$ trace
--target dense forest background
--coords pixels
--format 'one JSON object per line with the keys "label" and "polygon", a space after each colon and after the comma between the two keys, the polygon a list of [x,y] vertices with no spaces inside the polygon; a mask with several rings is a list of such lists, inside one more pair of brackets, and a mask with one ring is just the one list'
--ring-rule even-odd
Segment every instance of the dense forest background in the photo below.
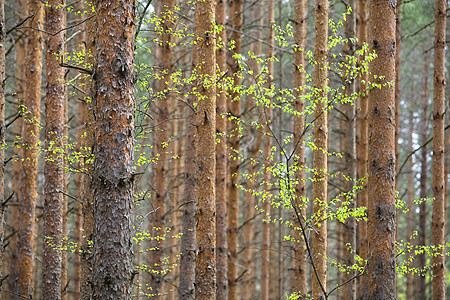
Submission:
{"label": "dense forest background", "polygon": [[[447,1],[435,0],[355,0],[139,1],[71,1],[0,0],[4,13],[0,15],[4,79],[1,131],[4,185],[1,299],[110,299],[151,298],[170,299],[444,299],[449,276],[447,257],[447,213],[450,152],[449,124],[448,45],[446,38]],[[393,179],[390,184],[369,183],[380,168],[371,159],[377,149],[391,153],[389,176]],[[386,62],[373,39],[378,33],[375,25],[393,29],[391,60]],[[387,123],[379,123],[369,115],[378,109],[370,104],[386,98],[394,100]],[[434,154],[438,140],[445,145],[445,169],[440,170]],[[379,203],[392,184],[393,211],[388,204],[371,209],[370,205]],[[386,282],[392,283],[385,298],[367,295]],[[379,215],[388,233],[380,233],[370,215]],[[377,5],[386,9],[375,21]],[[437,103],[445,98],[445,109],[436,108]],[[381,252],[387,249],[391,251],[384,262]],[[371,261],[370,255],[378,250],[379,255]],[[377,140],[391,134],[392,140]],[[441,189],[436,179],[446,183]],[[446,135],[437,135],[437,127]]]}

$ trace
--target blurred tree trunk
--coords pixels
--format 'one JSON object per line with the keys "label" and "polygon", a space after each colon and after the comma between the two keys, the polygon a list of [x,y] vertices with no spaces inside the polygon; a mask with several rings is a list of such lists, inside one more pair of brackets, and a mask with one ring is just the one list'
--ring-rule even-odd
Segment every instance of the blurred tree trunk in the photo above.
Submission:
{"label": "blurred tree trunk", "polygon": [[65,19],[64,0],[53,0],[48,2],[45,8],[46,22],[46,31],[50,33],[46,40],[46,80],[45,119],[45,153],[44,170],[45,182],[44,191],[45,195],[44,202],[44,232],[42,286],[42,294],[47,299],[61,299],[62,277],[61,279],[62,255],[60,245],[62,245],[63,215],[63,206],[64,176],[63,144],[64,126],[64,115],[65,87],[64,78],[65,70],[58,65],[63,61],[65,34],[62,30],[65,26]]}
{"label": "blurred tree trunk", "polygon": [[446,284],[445,251],[445,203],[444,194],[445,180],[444,175],[445,153],[444,149],[445,145],[444,139],[445,137],[444,127],[445,123],[445,71],[446,23],[446,13],[447,1],[443,0],[435,0],[435,30],[434,53],[434,79],[433,114],[433,155],[432,159],[433,167],[433,193],[434,197],[432,219],[432,243],[436,248],[437,254],[432,255],[432,262],[433,266],[432,271],[432,282],[433,300],[446,299]]}
{"label": "blurred tree trunk", "polygon": [[370,199],[368,210],[368,236],[370,237],[368,245],[368,299],[396,299],[396,291],[395,278],[396,274],[395,259],[395,221],[396,217],[395,194],[395,90],[385,83],[394,81],[395,73],[395,7],[391,0],[372,0],[370,4],[369,43],[371,52],[375,50],[378,57],[369,64],[369,73],[379,76],[370,80],[383,87],[372,89],[369,94],[369,151],[368,155],[369,167],[368,191]]}
{"label": "blurred tree trunk", "polygon": [[[5,4],[5,0],[0,0],[0,144],[5,146],[5,135],[6,131],[5,116],[5,83],[6,79],[5,74],[6,64],[5,55],[6,35],[5,12],[4,8]],[[4,248],[4,224],[5,200],[4,192],[5,158],[5,149],[2,145],[0,148],[0,220],[0,278],[3,284]]]}
{"label": "blurred tree trunk", "polygon": [[97,1],[96,11],[98,23],[97,28],[95,56],[96,60],[93,87],[94,94],[93,101],[95,121],[94,141],[95,139],[93,176],[94,206],[94,244],[93,249],[94,261],[92,275],[93,290],[92,299],[131,299],[133,273],[132,256],[132,245],[134,194],[134,88],[135,5],[134,1],[128,0]]}
{"label": "blurred tree trunk", "polygon": [[[411,156],[408,162],[408,202],[407,225],[407,234],[406,241],[409,241],[412,245],[413,241],[412,236],[413,236],[414,224],[414,200],[415,189],[414,182],[414,166],[413,157]],[[414,119],[415,104],[414,97],[414,84],[411,88],[412,92],[409,120],[408,150],[409,154],[413,152]],[[411,271],[406,274],[406,299],[414,299],[413,290],[413,275]],[[407,256],[408,261],[413,261],[412,253],[408,251]]]}
{"label": "blurred tree trunk", "polygon": [[314,144],[317,149],[313,151],[313,167],[315,171],[313,186],[313,212],[315,216],[311,242],[312,248],[312,258],[314,265],[314,269],[311,274],[312,278],[312,297],[316,299],[325,299],[327,290],[327,231],[326,208],[328,195],[327,190],[327,144],[328,140],[327,107],[327,98],[326,87],[328,83],[327,70],[328,66],[327,57],[328,49],[327,45],[328,39],[328,17],[329,5],[328,0],[316,0],[315,5],[315,34],[314,57],[315,62],[314,81],[314,86],[316,90],[314,117],[315,119],[313,137]]}
{"label": "blurred tree trunk", "polygon": [[[229,258],[228,263],[228,277],[229,295],[228,299],[233,300],[237,300],[239,295],[238,288],[238,267],[239,263],[238,259],[239,223],[239,190],[240,166],[241,160],[239,159],[240,141],[240,127],[238,120],[241,114],[241,94],[234,89],[230,94],[229,109],[231,116],[237,119],[230,120],[229,129],[230,138],[228,139],[230,152],[230,160],[228,166],[229,175],[231,179],[228,188],[228,202],[227,206],[228,214],[228,232],[227,237]],[[234,42],[234,48],[227,52],[227,56],[230,73],[232,77],[234,87],[241,85],[241,79],[237,74],[239,70],[238,62],[233,57],[234,54],[241,54],[242,40],[241,32],[243,16],[243,0],[228,1],[228,14],[229,24],[232,29],[229,40]]]}
{"label": "blurred tree trunk", "polygon": [[[24,107],[23,152],[24,160],[22,164],[22,173],[20,194],[22,199],[19,208],[19,222],[18,245],[19,258],[18,271],[18,288],[17,293],[24,297],[31,297],[33,292],[33,274],[34,260],[33,256],[35,224],[35,209],[37,198],[37,182],[39,139],[41,95],[42,69],[43,43],[44,41],[43,32],[36,30],[27,30],[26,53],[26,83],[25,88]],[[28,15],[33,14],[34,16],[27,25],[33,28],[44,29],[44,7],[41,1],[34,0],[27,3],[27,7]]]}

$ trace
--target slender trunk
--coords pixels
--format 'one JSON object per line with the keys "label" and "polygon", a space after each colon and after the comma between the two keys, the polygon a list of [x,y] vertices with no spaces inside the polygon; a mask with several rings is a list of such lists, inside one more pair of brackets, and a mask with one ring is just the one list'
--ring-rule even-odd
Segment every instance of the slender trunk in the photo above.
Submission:
{"label": "slender trunk", "polygon": [[[233,300],[238,299],[239,294],[238,289],[238,254],[239,206],[239,192],[240,164],[239,153],[240,147],[239,143],[240,139],[240,132],[238,120],[241,113],[241,96],[239,92],[234,91],[230,93],[230,104],[229,111],[236,119],[231,121],[229,134],[230,134],[229,142],[230,156],[230,160],[228,166],[228,171],[231,178],[228,189],[228,201],[227,205],[228,213],[228,230],[227,239],[229,252],[228,269],[228,278],[229,292],[228,299]],[[238,62],[231,56],[241,53],[242,41],[242,37],[240,33],[242,27],[243,13],[242,15],[243,5],[243,0],[229,1],[228,13],[230,25],[233,29],[230,35],[230,41],[234,41],[234,49],[227,53],[230,65],[229,68],[233,81],[233,86],[238,87],[241,83],[241,79],[238,75],[239,67]]]}
{"label": "slender trunk", "polygon": [[298,183],[295,187],[295,202],[291,203],[294,209],[294,223],[296,228],[293,235],[298,239],[298,243],[294,242],[292,249],[293,272],[290,278],[290,287],[293,292],[297,292],[301,295],[301,299],[306,299],[306,295],[308,291],[305,240],[306,232],[303,232],[306,224],[301,224],[306,217],[306,203],[304,203],[306,195],[306,185],[305,183],[306,177],[304,165],[306,164],[303,132],[305,128],[305,122],[304,109],[306,100],[301,97],[305,95],[305,90],[299,87],[305,86],[306,82],[306,63],[305,59],[306,51],[307,25],[307,0],[295,0],[295,7],[294,32],[294,39],[297,49],[294,53],[295,68],[294,73],[295,96],[294,105],[295,109],[299,114],[294,120],[294,131],[295,153],[296,156],[295,165],[298,170],[296,175]]}
{"label": "slender trunk", "polygon": [[432,280],[433,300],[446,299],[446,284],[445,251],[445,203],[444,194],[445,180],[444,175],[445,153],[444,148],[445,144],[444,140],[445,136],[444,128],[445,122],[445,55],[446,35],[445,31],[446,27],[446,10],[447,2],[444,0],[436,0],[435,5],[435,31],[434,54],[434,86],[433,109],[433,193],[434,197],[432,219],[432,245],[436,246],[438,254],[433,255],[432,260],[433,266],[432,271],[433,275]]}
{"label": "slender trunk", "polygon": [[328,141],[327,108],[327,99],[326,86],[328,85],[327,72],[328,65],[327,58],[328,49],[327,45],[328,37],[328,15],[329,7],[328,0],[316,0],[315,5],[315,35],[314,58],[316,64],[314,74],[314,86],[317,91],[315,100],[316,104],[314,112],[314,116],[316,120],[314,124],[313,139],[316,148],[313,152],[313,167],[315,171],[313,186],[313,212],[315,216],[314,225],[311,242],[312,246],[312,258],[314,265],[314,270],[312,273],[312,297],[316,299],[325,299],[327,290],[327,222],[326,210],[328,194],[327,191],[327,145]]}
{"label": "slender trunk", "polygon": [[[406,240],[412,243],[413,241],[411,237],[413,236],[413,224],[414,214],[413,210],[414,196],[415,191],[414,186],[414,168],[413,158],[412,155],[409,159],[408,172],[409,172],[408,181],[408,203],[407,224],[407,235]],[[414,96],[412,96],[411,103],[409,121],[408,151],[409,153],[413,153],[413,145],[414,123],[414,112],[415,108],[414,101]],[[406,273],[406,299],[413,299],[413,276],[411,272]],[[412,253],[408,252],[407,257],[407,261],[412,261]],[[414,95],[414,84],[412,87],[412,95]]]}
{"label": "slender trunk", "polygon": [[[262,205],[262,210],[267,218],[265,222],[263,219],[262,228],[261,253],[261,294],[260,298],[263,300],[269,299],[270,295],[270,271],[271,269],[269,263],[271,243],[270,236],[271,223],[270,218],[271,209],[270,202],[270,197],[266,197]],[[265,159],[264,164],[264,181],[266,190],[270,189],[271,174],[269,169],[270,169],[272,161],[271,159],[272,155],[272,133],[268,126],[272,126],[271,122],[273,118],[273,114],[272,107],[270,106],[264,108],[265,111],[264,128],[266,136],[266,140],[264,146],[264,155]],[[267,57],[270,58],[274,57],[273,43],[274,33],[272,28],[272,24],[274,21],[274,0],[268,0],[268,19],[269,23],[268,40],[269,46],[267,52]],[[268,61],[267,82],[267,87],[270,88],[273,83],[273,60]],[[272,103],[272,98],[268,100]]]}
{"label": "slender trunk", "polygon": [[93,179],[94,201],[94,241],[93,254],[95,259],[92,273],[93,299],[131,299],[133,274],[132,257],[133,206],[134,200],[134,72],[135,11],[134,1],[128,0],[97,1],[96,13],[98,22],[96,40],[97,45],[95,53],[96,61],[93,88],[94,94],[93,98],[94,114],[96,118]]}
{"label": "slender trunk", "polygon": [[[5,66],[6,62],[5,57],[6,32],[5,19],[5,13],[4,8],[5,2],[4,0],[0,0],[0,144],[5,145],[5,135],[6,131],[5,124],[5,83],[6,79],[5,74]],[[5,206],[4,189],[5,161],[5,151],[3,146],[0,149],[0,221],[0,277],[3,281],[4,248],[4,210]]]}
{"label": "slender trunk", "polygon": [[381,299],[392,300],[396,298],[395,271],[395,221],[396,217],[395,194],[395,98],[394,89],[385,84],[394,80],[395,72],[395,8],[391,0],[372,0],[369,9],[371,14],[369,28],[370,51],[376,50],[377,58],[369,64],[369,73],[379,76],[370,79],[382,87],[372,89],[369,95],[369,148],[368,159],[369,169],[368,189],[369,197],[374,200],[369,202],[368,211],[368,236],[370,237],[368,245],[368,299]]}
{"label": "slender trunk", "polygon": [[[420,197],[422,201],[420,205],[419,224],[419,233],[418,244],[424,247],[427,243],[426,225],[427,221],[427,201],[424,200],[428,197],[427,183],[428,179],[427,147],[425,144],[421,151],[421,162],[420,185]],[[428,138],[428,104],[429,92],[428,87],[429,57],[429,53],[427,52],[424,58],[425,65],[423,75],[423,93],[421,103],[422,112],[421,119],[421,123],[422,125],[420,129],[421,134],[420,137],[421,144],[424,144]],[[423,253],[418,256],[418,265],[419,269],[423,270],[422,275],[417,277],[418,283],[418,295],[419,299],[426,299],[426,272],[425,268],[426,264],[426,253]]]}
{"label": "slender trunk", "polygon": [[[347,202],[347,208],[353,210],[356,205],[353,195],[354,179],[356,179],[356,145],[355,141],[356,135],[355,117],[356,113],[356,107],[352,102],[345,104],[345,110],[346,116],[344,124],[346,137],[344,143],[346,166],[343,173],[350,178],[346,182],[346,186],[347,194],[344,201]],[[350,216],[345,221],[343,241],[344,254],[343,259],[346,266],[353,266],[354,259],[354,255],[346,246],[348,242],[351,245],[352,249],[356,249],[356,219]],[[347,20],[344,25],[345,28],[346,38],[350,40],[344,45],[344,54],[348,57],[353,57],[356,46],[351,40],[356,37],[356,10],[354,10],[347,16]],[[343,290],[344,299],[353,300],[355,297],[356,280],[351,280],[355,274],[354,270],[343,273],[343,282],[351,281],[344,285]],[[355,79],[350,73],[349,77],[344,77],[346,95],[350,100],[355,92]],[[351,0],[347,2],[350,8],[356,9],[356,0]],[[354,63],[350,63],[349,67],[354,69]]]}
{"label": "slender trunk", "polygon": [[[24,105],[26,107],[24,115],[23,144],[24,160],[22,163],[22,171],[20,195],[21,195],[21,204],[19,208],[19,222],[18,245],[19,258],[18,271],[18,294],[25,297],[31,297],[33,289],[33,271],[34,263],[33,258],[35,215],[35,207],[37,199],[37,167],[38,159],[41,93],[43,42],[43,33],[36,30],[29,30],[27,33],[26,52],[26,79]],[[44,8],[42,3],[38,0],[28,1],[28,14],[33,14],[34,16],[29,24],[30,27],[43,29],[44,21]]]}
{"label": "slender trunk", "polygon": [[[226,185],[227,167],[226,130],[227,132],[226,123],[227,118],[225,117],[226,109],[226,95],[225,88],[220,81],[216,87],[217,93],[217,110],[216,123],[218,138],[220,142],[216,143],[216,235],[216,246],[217,250],[216,255],[216,273],[217,287],[216,300],[228,299],[228,283],[227,274],[228,270],[227,237],[227,190]],[[226,55],[227,47],[226,32],[224,28],[218,35],[218,48],[216,52],[216,58],[218,67],[221,72],[226,72]],[[216,0],[216,24],[225,26],[226,21],[226,2],[223,0]]]}
{"label": "slender trunk", "polygon": [[[368,126],[367,122],[368,102],[368,94],[366,90],[367,86],[366,83],[368,80],[368,73],[363,73],[359,82],[359,94],[360,92],[359,102],[361,107],[360,111],[359,138],[358,150],[359,154],[358,167],[358,179],[364,178],[367,174],[368,144]],[[367,42],[367,0],[359,0],[359,17],[358,38],[360,45]],[[367,232],[367,221],[358,221],[358,230],[359,234],[358,238],[359,246],[359,255],[363,260],[363,261],[367,259],[367,247],[368,243]],[[357,297],[358,300],[362,300],[367,298],[367,275],[363,275],[359,280],[358,284]],[[366,184],[358,196],[358,207],[363,207],[367,208],[368,204],[368,192]],[[362,57],[358,58],[361,60],[364,58],[365,52]]]}
{"label": "slender trunk", "polygon": [[64,164],[62,152],[64,129],[64,101],[65,96],[64,89],[64,69],[58,66],[63,59],[65,34],[62,30],[65,26],[64,0],[52,0],[46,6],[46,31],[53,33],[60,32],[54,35],[48,35],[47,40],[46,65],[47,79],[45,109],[45,157],[44,168],[45,180],[44,225],[43,262],[42,283],[42,294],[45,299],[61,299],[61,288],[62,284],[61,277],[62,252],[60,246],[62,242],[63,212],[63,198],[61,193],[64,189]]}

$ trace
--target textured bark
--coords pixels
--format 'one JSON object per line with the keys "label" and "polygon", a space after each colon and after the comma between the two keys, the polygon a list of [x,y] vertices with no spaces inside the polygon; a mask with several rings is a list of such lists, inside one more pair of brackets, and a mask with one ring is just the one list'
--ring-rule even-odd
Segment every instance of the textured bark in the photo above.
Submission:
{"label": "textured bark", "polygon": [[[428,113],[428,99],[429,97],[428,82],[430,59],[428,51],[425,55],[424,60],[425,64],[423,70],[423,93],[421,103],[422,114],[421,116],[420,141],[423,145],[428,139]],[[420,185],[420,198],[424,199],[428,197],[428,174],[427,151],[427,147],[425,144],[421,151],[421,162]],[[422,201],[420,205],[419,224],[419,233],[418,244],[424,246],[427,244],[427,201]],[[426,299],[426,277],[424,273],[423,276],[418,276],[418,295],[419,299]],[[418,265],[419,269],[424,269],[426,265],[426,254],[424,252],[418,256]]]}
{"label": "textured bark", "polygon": [[[179,296],[179,300],[191,300],[195,299],[195,261],[196,235],[195,216],[197,197],[197,189],[195,173],[196,171],[196,125],[195,114],[189,110],[186,120],[187,133],[184,160],[185,169],[183,201],[182,229],[181,246],[180,273]],[[193,53],[191,70],[194,70],[197,63],[196,52]],[[190,106],[197,101],[197,97],[192,93],[189,99]]]}
{"label": "textured bark", "polygon": [[[44,41],[42,32],[35,30],[29,30],[27,33],[26,52],[26,79],[24,105],[27,111],[24,115],[23,144],[24,159],[22,163],[21,190],[20,188],[21,204],[19,208],[19,221],[18,244],[19,259],[18,270],[18,288],[17,293],[25,297],[31,297],[33,288],[32,284],[34,263],[33,255],[34,239],[35,207],[37,199],[37,190],[36,192],[37,178],[38,148],[39,137],[42,67],[43,43]],[[43,29],[44,23],[44,9],[43,5],[40,1],[36,0],[28,2],[28,14],[33,14],[34,16],[29,24],[30,27]]]}
{"label": "textured bark", "polygon": [[[15,84],[16,97],[18,103],[23,104],[25,85],[25,47],[26,39],[23,37],[17,41],[15,48],[16,48],[16,56],[15,75],[16,79]],[[9,275],[7,287],[8,291],[15,292],[17,287],[18,253],[18,235],[14,234],[10,239],[9,249],[10,248],[8,259],[9,263],[8,270]],[[18,146],[21,145],[21,141],[17,140],[17,147],[14,147],[14,153],[19,158],[12,161],[12,174],[11,178],[15,195],[14,199],[18,204],[21,200],[20,194],[21,184],[21,177],[22,163],[21,159],[23,155],[22,148]],[[19,206],[11,206],[7,222],[11,225],[12,228],[16,233],[19,229]],[[17,3],[17,23],[25,18],[27,13],[25,0],[19,0]],[[14,122],[12,131],[18,133],[21,138],[22,136],[23,118],[20,118]],[[8,297],[11,295],[7,294],[3,297]],[[20,108],[16,111],[20,114]]]}
{"label": "textured bark", "polygon": [[93,286],[92,299],[131,299],[133,266],[132,261],[133,256],[131,237],[133,228],[134,184],[134,72],[135,11],[134,1],[128,0],[96,1],[97,27],[93,90],[93,101],[95,121],[94,152],[95,157],[92,182],[94,194],[94,236],[92,282]]}
{"label": "textured bark", "polygon": [[299,114],[294,120],[294,136],[296,161],[296,165],[299,169],[296,175],[298,183],[295,187],[296,202],[291,204],[295,206],[294,223],[296,228],[294,231],[294,237],[299,240],[293,244],[292,249],[292,272],[290,280],[290,287],[293,292],[297,292],[304,297],[308,291],[307,278],[306,251],[304,236],[306,232],[302,232],[304,225],[299,224],[306,215],[306,206],[304,202],[306,195],[306,186],[305,182],[306,176],[304,166],[306,164],[303,132],[305,128],[305,117],[304,115],[305,101],[302,97],[305,93],[304,89],[298,88],[306,85],[306,64],[305,60],[307,31],[307,0],[295,0],[295,6],[294,29],[294,41],[298,48],[294,53],[295,70],[294,71],[294,84],[297,88],[295,90],[294,108]]}
{"label": "textured bark", "polygon": [[[228,227],[227,235],[229,259],[228,262],[228,278],[229,292],[228,299],[233,300],[238,299],[238,257],[239,205],[239,187],[238,189],[240,174],[240,160],[238,155],[240,148],[239,125],[237,120],[232,120],[229,126],[229,137],[230,160],[228,166],[228,170],[231,179],[228,188],[228,202],[227,206],[228,214]],[[242,26],[243,14],[241,13],[243,9],[243,0],[228,1],[228,15],[230,25],[233,29],[230,34],[230,41],[234,41],[234,49],[227,53],[229,62],[229,72],[233,79],[233,86],[239,86],[242,79],[235,75],[239,70],[238,64],[232,56],[241,53],[242,41],[242,37],[240,33]],[[241,109],[241,96],[237,91],[233,91],[229,94],[230,100],[229,110],[232,116],[240,119]]]}
{"label": "textured bark", "polygon": [[435,30],[434,53],[434,73],[433,120],[433,155],[432,159],[433,169],[433,182],[432,186],[434,199],[433,203],[432,222],[432,244],[438,248],[438,254],[433,255],[432,260],[432,282],[433,300],[446,299],[446,282],[445,251],[445,203],[444,194],[445,180],[444,171],[445,159],[444,142],[445,134],[444,130],[445,120],[445,75],[446,15],[446,10],[447,2],[444,0],[435,0]]}
{"label": "textured bark", "polygon": [[62,30],[65,26],[64,0],[52,0],[46,6],[46,31],[53,33],[60,32],[55,35],[48,35],[46,42],[46,78],[45,123],[45,150],[44,173],[45,177],[44,196],[44,232],[43,255],[42,290],[42,294],[45,299],[61,299],[61,290],[62,252],[60,248],[62,242],[63,212],[63,198],[61,193],[64,189],[64,162],[62,153],[64,129],[64,106],[65,96],[64,69],[58,66],[63,59],[65,34]]}
{"label": "textured bark", "polygon": [[[367,174],[368,142],[368,127],[367,122],[368,100],[368,94],[366,91],[366,83],[368,79],[368,74],[362,74],[359,83],[360,98],[359,96],[360,109],[359,128],[358,137],[359,135],[358,152],[358,179],[364,178]],[[358,0],[359,7],[358,40],[361,45],[365,42],[367,42],[367,0]],[[363,221],[358,221],[358,233],[359,255],[363,260],[367,260],[367,245],[368,241],[367,236],[367,222]],[[361,300],[367,298],[367,275],[363,275],[359,280],[357,290],[357,299]],[[368,207],[368,192],[366,184],[362,191],[358,195],[358,207]],[[362,60],[363,56],[358,59]]]}
{"label": "textured bark", "polygon": [[[94,107],[92,101],[87,101],[89,97],[85,97],[86,102],[83,107],[83,115],[86,117],[85,124],[86,137],[83,141],[82,145],[86,150],[84,161],[84,167],[86,174],[83,178],[81,191],[82,207],[82,228],[83,232],[80,257],[81,269],[80,295],[82,300],[90,300],[92,292],[92,280],[93,258],[91,243],[93,240],[94,221],[93,210],[93,200],[94,198],[92,186],[92,177],[93,167],[92,158],[94,143],[94,126],[95,122],[94,117]],[[86,50],[93,55],[87,55],[85,59],[88,64],[94,65],[95,61],[93,56],[96,43],[95,37],[98,19],[94,18],[86,23]],[[86,2],[87,19],[92,16],[92,8],[93,4],[90,2]],[[91,90],[91,94],[96,92]]]}
{"label": "textured bark", "polygon": [[[348,202],[347,206],[350,211],[354,209],[356,205],[355,200],[351,194],[353,193],[354,181],[357,177],[356,172],[356,128],[355,123],[356,107],[352,102],[345,104],[345,111],[346,117],[343,125],[345,132],[344,144],[345,154],[345,163],[344,174],[350,178],[346,183],[346,189],[349,193],[344,201]],[[351,244],[352,249],[356,249],[356,219],[353,217],[349,217],[345,220],[345,224],[343,240],[344,262],[346,266],[351,266],[354,262],[354,254],[346,248],[347,243]],[[356,0],[351,0],[346,3],[354,10],[347,16],[347,20],[344,24],[346,38],[350,40],[344,45],[344,54],[349,57],[353,56],[356,46],[351,40],[356,38]],[[343,272],[343,282],[350,281],[343,286],[343,295],[344,299],[353,300],[355,296],[356,280],[351,280],[355,275],[354,271]],[[344,77],[345,92],[347,97],[351,98],[355,91],[355,87],[356,83],[354,78]],[[352,69],[355,65],[350,63]]]}
{"label": "textured bark", "polygon": [[197,117],[197,160],[196,173],[197,183],[200,188],[197,193],[196,224],[197,239],[196,244],[196,276],[195,280],[196,292],[196,299],[214,299],[216,295],[216,236],[215,219],[216,215],[215,192],[216,166],[215,146],[216,122],[216,74],[216,67],[215,50],[216,44],[214,28],[215,18],[215,8],[216,0],[206,0],[196,3],[195,10],[195,35],[197,42],[194,47],[197,57],[197,73],[195,85],[198,94]]}
{"label": "textured bark", "polygon": [[[217,284],[216,299],[228,299],[228,280],[227,276],[228,268],[228,264],[227,225],[227,189],[226,185],[227,171],[227,151],[226,146],[227,140],[226,136],[227,128],[227,119],[225,115],[227,108],[225,87],[221,86],[222,82],[219,82],[216,88],[217,94],[217,110],[216,123],[217,139],[220,140],[216,145],[216,214],[216,280]],[[219,70],[223,72],[226,71],[226,60],[227,38],[225,28],[218,35],[218,48],[216,52],[216,59]],[[216,23],[219,25],[225,25],[226,21],[226,0],[216,0]]]}
{"label": "textured bark", "polygon": [[[414,196],[415,192],[414,185],[414,177],[415,175],[413,167],[414,165],[413,161],[413,157],[411,156],[408,162],[408,202],[407,227],[407,235],[406,240],[412,244],[413,240],[410,238],[413,236],[414,224]],[[409,123],[408,148],[408,152],[411,153],[413,152],[413,145],[414,123],[414,115],[415,105],[414,98],[412,98],[410,110]],[[414,299],[413,290],[413,276],[411,272],[406,273],[406,299]],[[408,251],[407,256],[407,260],[411,261],[412,257],[412,253]],[[412,95],[414,95],[414,85],[411,87],[412,91]]]}
{"label": "textured bark", "polygon": [[313,212],[315,216],[314,224],[315,223],[311,241],[312,247],[312,257],[315,267],[315,271],[311,272],[312,280],[312,297],[315,299],[325,299],[327,288],[327,227],[326,214],[324,209],[327,204],[327,144],[328,140],[327,107],[327,96],[325,88],[328,84],[327,73],[327,69],[328,65],[327,61],[328,21],[328,15],[329,7],[328,0],[316,0],[315,5],[315,34],[314,59],[316,63],[314,74],[314,86],[317,90],[315,99],[316,105],[314,112],[315,124],[314,122],[313,140],[317,149],[313,151],[313,167],[315,171],[313,186]]}
{"label": "textured bark", "polygon": [[[261,249],[261,292],[260,299],[264,300],[268,300],[270,296],[270,274],[274,267],[270,268],[270,247],[271,249],[270,233],[272,225],[270,221],[263,221],[262,226]],[[267,136],[266,137],[263,151],[265,160],[264,163],[264,181],[265,185],[264,188],[267,192],[270,188],[271,174],[269,170],[271,163],[272,138],[271,131],[268,127],[273,125],[269,123],[273,120],[273,112],[272,107],[265,107],[264,126],[264,131]],[[267,50],[267,57],[272,58],[274,54],[273,44],[274,34],[273,28],[270,26],[268,32],[268,40],[269,46]],[[270,60],[267,65],[267,87],[270,88],[273,83],[273,61]],[[270,197],[266,197],[262,205],[262,209],[267,220],[270,220],[271,209],[270,202]],[[271,25],[274,20],[274,0],[268,0],[268,20]],[[272,98],[268,100],[272,103]]]}
{"label": "textured bark", "polygon": [[[378,76],[375,80],[372,76],[371,80],[383,87],[372,89],[369,95],[369,102],[368,119],[369,123],[368,184],[368,192],[371,199],[368,208],[368,236],[370,237],[368,245],[368,299],[381,299],[392,300],[396,298],[395,269],[395,185],[395,102],[394,89],[385,83],[394,81],[395,71],[395,7],[392,1],[386,0],[372,0],[369,7],[370,14],[369,25],[369,41],[370,51],[376,50],[377,58],[369,64],[369,72]],[[380,79],[383,75],[384,79]]]}

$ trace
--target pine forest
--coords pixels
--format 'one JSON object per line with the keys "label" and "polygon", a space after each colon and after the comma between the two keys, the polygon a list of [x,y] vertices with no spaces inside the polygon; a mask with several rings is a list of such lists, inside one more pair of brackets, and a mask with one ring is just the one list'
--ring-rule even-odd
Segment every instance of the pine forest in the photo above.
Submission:
{"label": "pine forest", "polygon": [[447,218],[450,154],[450,63],[447,0],[0,0],[0,203],[0,299],[89,300],[123,299],[312,300],[449,300],[450,268]]}

